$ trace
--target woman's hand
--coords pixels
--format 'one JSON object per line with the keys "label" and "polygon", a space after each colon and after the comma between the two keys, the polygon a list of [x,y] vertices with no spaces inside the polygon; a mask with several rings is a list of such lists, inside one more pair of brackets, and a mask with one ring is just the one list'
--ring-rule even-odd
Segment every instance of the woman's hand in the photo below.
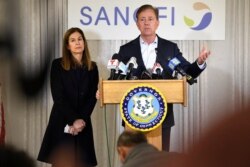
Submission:
{"label": "woman's hand", "polygon": [[78,135],[78,133],[82,131],[86,125],[85,121],[82,119],[77,119],[77,121],[76,119],[71,127],[70,125],[69,132],[70,134],[74,135]]}
{"label": "woman's hand", "polygon": [[96,95],[96,99],[99,100],[100,99],[100,95],[99,90],[97,90]]}

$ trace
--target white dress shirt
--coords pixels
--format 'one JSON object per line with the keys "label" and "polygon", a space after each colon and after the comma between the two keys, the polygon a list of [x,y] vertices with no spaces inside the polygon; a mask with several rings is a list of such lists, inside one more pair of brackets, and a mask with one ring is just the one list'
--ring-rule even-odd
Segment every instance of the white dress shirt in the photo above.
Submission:
{"label": "white dress shirt", "polygon": [[140,36],[140,42],[142,57],[144,64],[146,68],[149,72],[152,72],[152,69],[156,61],[156,49],[158,45],[158,37],[156,36],[155,40],[151,43],[149,44],[143,41],[143,40]]}

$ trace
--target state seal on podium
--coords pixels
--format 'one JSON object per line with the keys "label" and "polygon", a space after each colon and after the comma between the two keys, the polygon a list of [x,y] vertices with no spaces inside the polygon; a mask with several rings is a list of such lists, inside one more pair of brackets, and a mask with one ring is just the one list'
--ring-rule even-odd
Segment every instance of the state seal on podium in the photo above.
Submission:
{"label": "state seal on podium", "polygon": [[165,99],[161,92],[155,87],[152,86],[147,84],[148,85],[137,85],[132,87],[123,97],[121,101],[120,106],[121,115],[126,124],[127,125],[131,128],[135,130],[144,131],[144,132],[149,131],[156,129],[159,125],[161,125],[165,118],[167,114],[167,104]]}

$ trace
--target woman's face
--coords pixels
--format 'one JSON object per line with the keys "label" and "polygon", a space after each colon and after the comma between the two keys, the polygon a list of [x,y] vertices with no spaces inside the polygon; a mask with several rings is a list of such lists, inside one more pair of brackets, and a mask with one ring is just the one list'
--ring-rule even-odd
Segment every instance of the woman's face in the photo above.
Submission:
{"label": "woman's face", "polygon": [[69,36],[68,45],[68,49],[71,51],[72,55],[81,54],[83,53],[84,49],[84,41],[82,36],[79,32],[75,32],[73,33]]}

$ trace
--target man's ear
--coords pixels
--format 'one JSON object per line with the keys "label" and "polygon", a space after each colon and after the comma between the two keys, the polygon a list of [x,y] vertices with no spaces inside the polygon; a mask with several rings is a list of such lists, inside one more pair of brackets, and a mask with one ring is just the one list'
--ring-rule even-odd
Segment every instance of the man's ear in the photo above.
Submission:
{"label": "man's ear", "polygon": [[123,164],[125,160],[127,155],[127,149],[126,148],[121,146],[122,147],[119,147],[117,148],[119,156],[120,161],[121,161]]}

